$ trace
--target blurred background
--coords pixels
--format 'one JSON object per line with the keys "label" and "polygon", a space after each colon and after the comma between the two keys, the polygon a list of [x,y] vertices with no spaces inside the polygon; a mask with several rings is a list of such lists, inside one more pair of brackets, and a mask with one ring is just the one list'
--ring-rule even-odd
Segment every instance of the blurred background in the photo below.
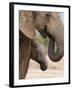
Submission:
{"label": "blurred background", "polygon": [[[48,43],[49,39],[48,38],[44,39],[46,38],[43,39],[39,32],[36,30],[36,36],[37,40],[39,43],[40,44],[44,47],[47,60],[48,60],[48,69],[45,71],[41,71],[40,66],[40,65],[33,60],[30,59],[30,62],[28,72],[26,78],[26,79],[30,79],[41,78],[54,78],[57,77],[55,78],[59,77],[58,78],[63,77],[64,77],[64,56],[61,61],[60,59],[60,61],[55,63],[56,62],[52,62],[49,58],[47,54],[48,52]],[[64,23],[64,13],[62,12],[61,11],[60,16],[63,23]]]}

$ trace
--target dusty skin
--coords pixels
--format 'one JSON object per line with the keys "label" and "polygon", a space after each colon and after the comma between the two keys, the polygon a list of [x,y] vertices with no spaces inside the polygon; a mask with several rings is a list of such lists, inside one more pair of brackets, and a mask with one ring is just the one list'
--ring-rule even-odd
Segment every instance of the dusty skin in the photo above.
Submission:
{"label": "dusty skin", "polygon": [[48,57],[49,56],[46,56],[48,61],[48,69],[45,71],[41,71],[39,67],[40,67],[39,64],[32,60],[30,60],[30,62],[28,72],[26,78],[27,79],[31,79],[44,78],[56,78],[54,77],[59,78],[64,77],[64,56],[61,61],[55,63],[51,61]]}

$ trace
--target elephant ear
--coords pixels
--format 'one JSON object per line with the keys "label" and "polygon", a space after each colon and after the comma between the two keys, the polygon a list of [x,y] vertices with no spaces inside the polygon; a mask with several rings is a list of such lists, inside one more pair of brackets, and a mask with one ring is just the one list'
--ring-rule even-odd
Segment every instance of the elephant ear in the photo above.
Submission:
{"label": "elephant ear", "polygon": [[22,33],[27,37],[30,39],[32,39],[32,40],[36,38],[35,32],[34,29],[33,20],[32,13],[33,12],[29,11],[20,10],[19,13],[19,28]]}

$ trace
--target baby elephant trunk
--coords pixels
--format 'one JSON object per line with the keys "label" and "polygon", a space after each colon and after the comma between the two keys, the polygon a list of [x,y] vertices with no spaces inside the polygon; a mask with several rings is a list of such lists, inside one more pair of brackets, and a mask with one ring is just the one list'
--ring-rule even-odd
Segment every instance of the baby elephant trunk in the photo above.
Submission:
{"label": "baby elephant trunk", "polygon": [[46,56],[44,51],[44,47],[43,49],[42,46],[36,41],[32,41],[32,45],[31,48],[32,46],[31,53],[31,58],[36,61],[36,62],[40,64],[40,68],[43,72],[44,71],[46,70],[48,66],[46,65],[48,65]]}

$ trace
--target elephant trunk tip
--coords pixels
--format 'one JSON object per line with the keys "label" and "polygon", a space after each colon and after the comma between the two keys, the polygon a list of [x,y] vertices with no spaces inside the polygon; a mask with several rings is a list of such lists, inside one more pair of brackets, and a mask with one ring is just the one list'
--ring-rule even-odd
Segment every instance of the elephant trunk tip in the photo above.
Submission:
{"label": "elephant trunk tip", "polygon": [[64,48],[63,44],[59,44],[57,47],[57,51],[55,53],[55,40],[53,39],[51,39],[49,45],[48,51],[48,55],[51,61],[52,60],[54,62],[59,62],[62,58],[64,55]]}
{"label": "elephant trunk tip", "polygon": [[40,67],[41,70],[43,71],[47,70],[48,66],[47,68],[47,65],[45,65],[41,64]]}
{"label": "elephant trunk tip", "polygon": [[51,55],[49,51],[49,55],[48,55],[51,61],[55,62],[59,62],[62,58],[64,55],[64,54],[63,50],[59,50],[57,53],[51,52]]}
{"label": "elephant trunk tip", "polygon": [[63,56],[56,58],[57,57],[54,58],[53,56],[53,58],[49,56],[50,60],[54,62],[59,62],[62,58]]}

